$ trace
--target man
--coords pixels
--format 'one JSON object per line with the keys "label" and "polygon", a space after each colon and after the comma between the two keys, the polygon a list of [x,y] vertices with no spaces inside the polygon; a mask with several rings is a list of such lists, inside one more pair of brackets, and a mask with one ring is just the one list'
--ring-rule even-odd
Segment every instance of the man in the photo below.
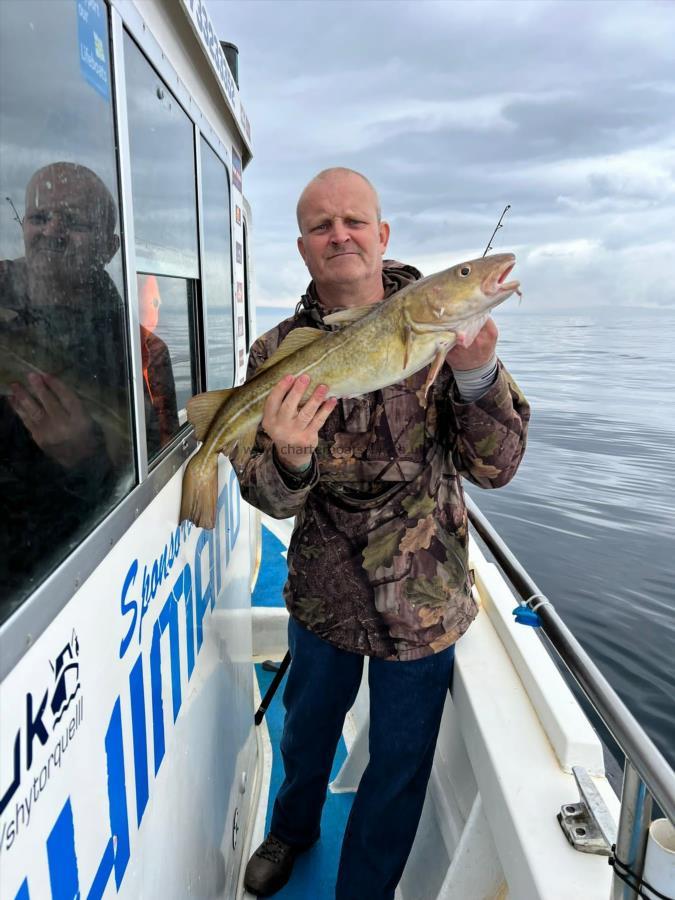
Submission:
{"label": "man", "polygon": [[[287,376],[270,393],[253,455],[239,474],[244,497],[274,517],[297,516],[288,556],[289,576],[284,593],[289,612],[289,644],[292,660],[284,693],[286,716],[281,744],[286,776],[275,802],[270,834],[249,861],[245,878],[247,889],[264,897],[275,892],[289,879],[295,857],[319,838],[321,812],[333,759],[345,716],[360,686],[364,656],[369,656],[370,720],[370,761],[360,783],[345,832],[336,887],[337,900],[390,900],[401,876],[419,822],[454,657],[454,644],[476,615],[467,560],[467,520],[460,475],[484,487],[500,487],[513,477],[524,451],[529,409],[526,400],[495,355],[497,328],[489,319],[470,347],[454,346],[434,384],[425,410],[417,394],[427,375],[426,369],[401,383],[356,399],[324,400],[328,385],[316,385],[309,401],[299,407],[308,378]],[[323,171],[307,185],[298,202],[299,250],[313,279],[295,314],[256,341],[251,350],[248,375],[252,375],[292,328],[311,325],[326,329],[323,316],[337,309],[375,304],[421,276],[413,267],[383,260],[390,228],[381,218],[377,193],[363,175],[340,168]]]}
{"label": "man", "polygon": [[[119,250],[115,203],[106,186],[92,170],[74,163],[57,162],[40,169],[28,181],[22,225],[25,257],[0,262],[0,343],[3,355],[0,393],[0,564],[4,604],[0,619],[43,579],[64,554],[80,528],[92,528],[92,518],[110,509],[114,492],[121,497],[134,483],[133,445],[130,431],[126,327],[123,301],[105,268]],[[165,364],[162,385],[173,398],[175,421],[175,394],[170,364]],[[146,417],[150,440],[157,416],[146,395]],[[152,356],[156,360],[167,347],[152,334]]]}

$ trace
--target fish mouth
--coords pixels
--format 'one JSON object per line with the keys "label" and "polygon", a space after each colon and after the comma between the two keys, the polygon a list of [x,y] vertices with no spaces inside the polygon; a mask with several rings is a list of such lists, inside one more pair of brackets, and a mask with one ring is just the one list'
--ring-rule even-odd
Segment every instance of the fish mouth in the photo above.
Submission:
{"label": "fish mouth", "polygon": [[520,282],[516,280],[507,282],[505,280],[515,266],[515,257],[511,256],[499,269],[490,273],[484,280],[482,284],[482,289],[485,295],[492,298],[504,297],[514,292],[519,292]]}

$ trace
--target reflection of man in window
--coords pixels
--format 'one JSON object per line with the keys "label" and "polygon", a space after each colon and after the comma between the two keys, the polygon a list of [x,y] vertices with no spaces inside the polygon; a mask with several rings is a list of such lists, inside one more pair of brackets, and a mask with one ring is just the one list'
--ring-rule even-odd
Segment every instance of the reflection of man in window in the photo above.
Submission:
{"label": "reflection of man in window", "polygon": [[[134,471],[129,420],[124,309],[122,300],[105,267],[120,248],[115,229],[117,213],[113,197],[95,173],[83,166],[60,161],[37,171],[28,182],[23,230],[25,258],[0,262],[0,396],[0,440],[0,567],[9,596],[37,584],[64,553],[63,544],[82,525],[91,526],[132,483]],[[163,380],[173,391],[173,375]],[[146,396],[149,417],[155,412]]]}
{"label": "reflection of man in window", "polygon": [[[148,449],[150,455],[170,441],[178,430],[177,404],[169,352],[165,343],[153,333],[159,325],[161,301],[160,289],[156,275],[140,273],[137,277],[138,289],[142,366],[146,400],[149,399],[154,413],[153,417],[148,417],[146,409],[146,425]],[[170,386],[166,384],[167,374],[171,376]]]}

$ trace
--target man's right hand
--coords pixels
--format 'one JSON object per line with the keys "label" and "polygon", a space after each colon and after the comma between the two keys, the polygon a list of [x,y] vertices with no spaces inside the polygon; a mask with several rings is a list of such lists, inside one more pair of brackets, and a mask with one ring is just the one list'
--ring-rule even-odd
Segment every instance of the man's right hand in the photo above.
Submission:
{"label": "man's right hand", "polygon": [[303,374],[297,378],[288,374],[271,390],[264,407],[262,428],[273,441],[279,460],[290,471],[301,471],[311,463],[312,454],[318,443],[318,433],[337,403],[336,398],[325,399],[329,386],[320,383],[305,403],[299,406],[301,400],[310,382],[309,375]]}

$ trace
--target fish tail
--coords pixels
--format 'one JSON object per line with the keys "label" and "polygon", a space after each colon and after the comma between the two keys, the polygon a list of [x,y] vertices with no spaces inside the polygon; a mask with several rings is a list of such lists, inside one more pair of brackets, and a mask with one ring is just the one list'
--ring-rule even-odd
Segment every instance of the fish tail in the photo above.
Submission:
{"label": "fish tail", "polygon": [[211,529],[215,526],[218,480],[218,455],[212,452],[206,453],[201,450],[188,462],[183,478],[180,517],[180,521],[189,520],[199,527]]}

